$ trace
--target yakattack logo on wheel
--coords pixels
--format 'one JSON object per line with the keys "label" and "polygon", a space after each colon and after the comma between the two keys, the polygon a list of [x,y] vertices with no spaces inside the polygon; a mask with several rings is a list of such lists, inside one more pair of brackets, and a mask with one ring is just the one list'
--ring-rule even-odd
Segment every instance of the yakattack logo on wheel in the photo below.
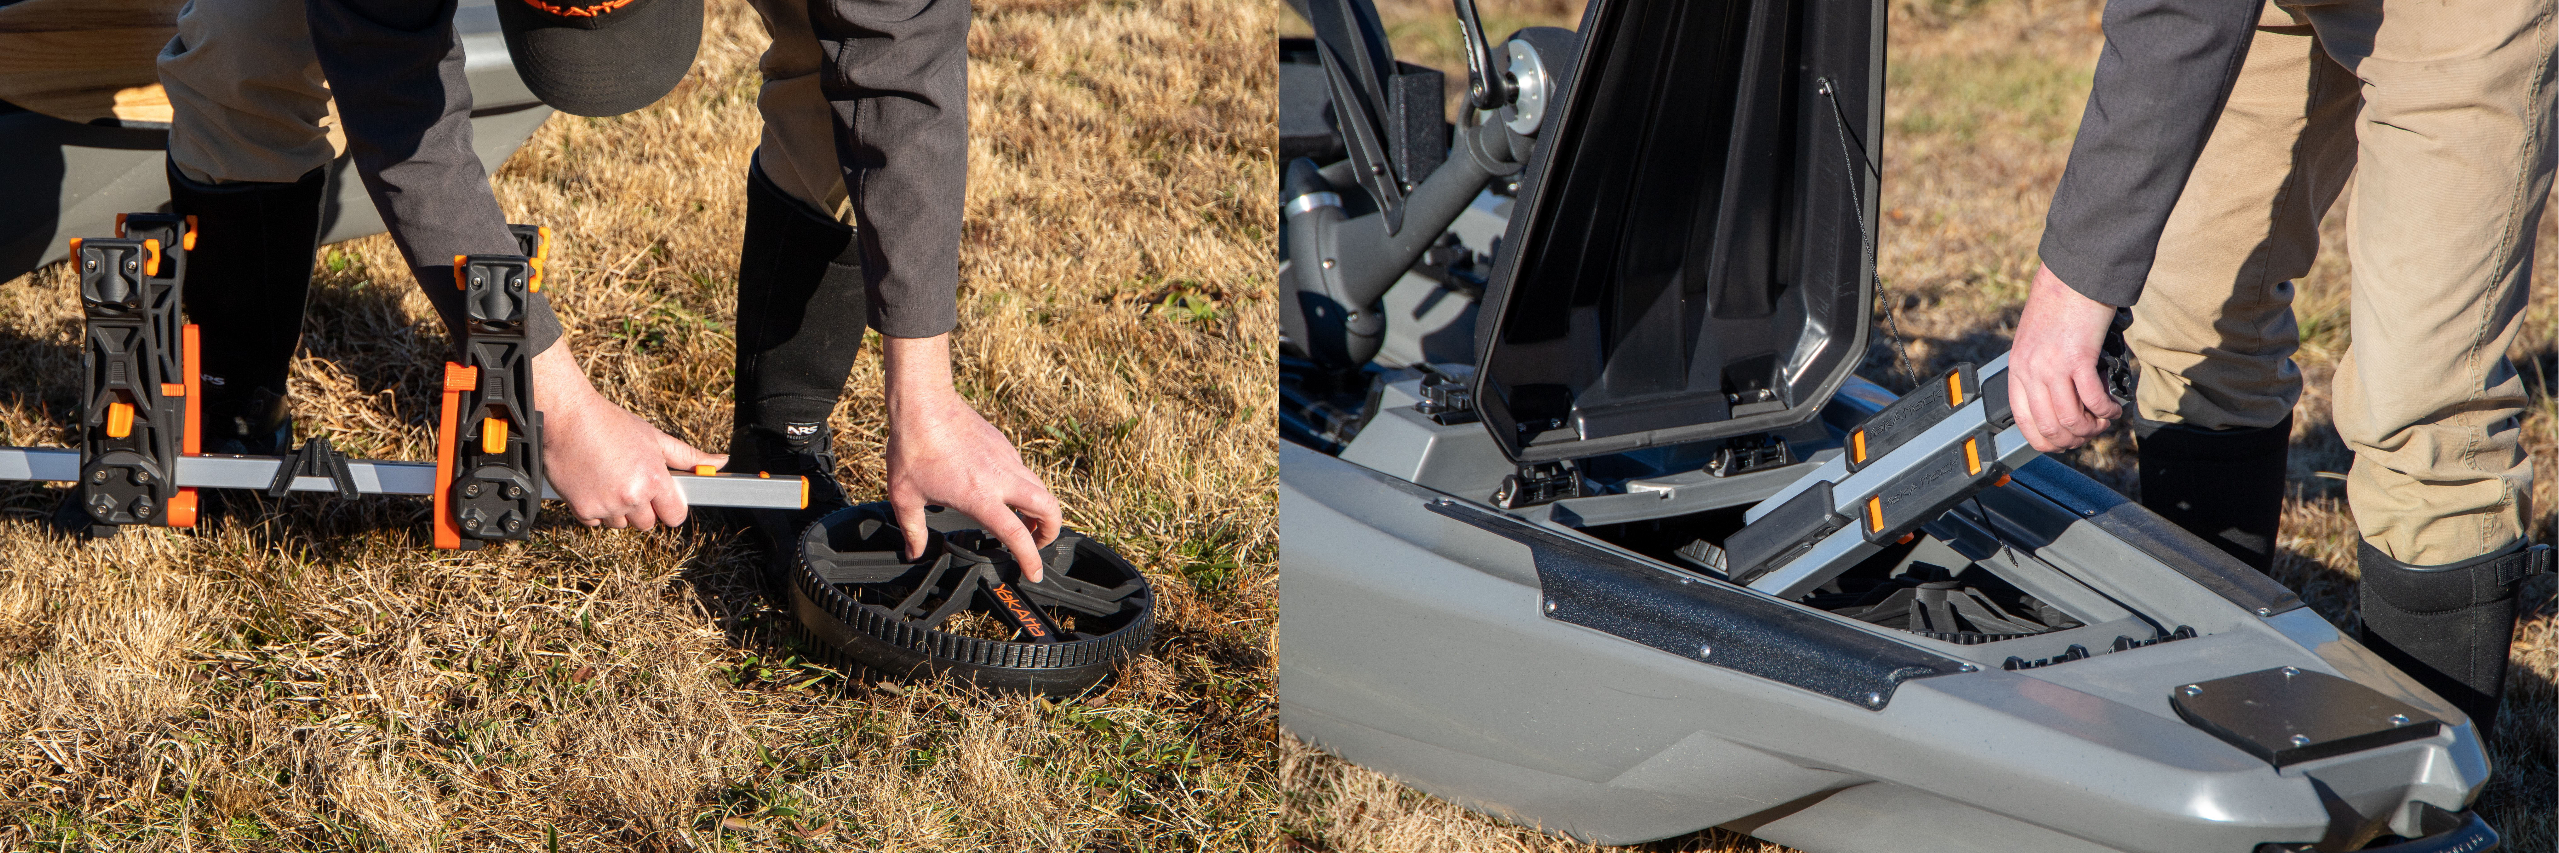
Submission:
{"label": "yakattack logo on wheel", "polygon": [[1007,585],[989,585],[993,595],[1012,613],[1016,616],[1024,631],[1034,637],[1044,637],[1048,634],[1040,624],[1037,614],[1030,610],[1028,605]]}

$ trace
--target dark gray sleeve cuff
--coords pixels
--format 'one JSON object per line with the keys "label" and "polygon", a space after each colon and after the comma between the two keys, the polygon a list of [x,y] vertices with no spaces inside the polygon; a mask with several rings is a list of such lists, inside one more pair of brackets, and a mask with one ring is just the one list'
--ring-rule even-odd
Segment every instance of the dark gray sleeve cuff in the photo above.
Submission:
{"label": "dark gray sleeve cuff", "polygon": [[859,228],[871,326],[890,337],[932,337],[956,327],[957,258],[962,229],[968,152],[967,39],[970,15],[968,0],[811,0],[810,20],[827,63],[819,82],[835,118],[837,153]]}
{"label": "dark gray sleeve cuff", "polygon": [[2153,263],[2161,234],[2224,105],[2247,51],[2262,4],[2254,0],[2109,0],[2103,17],[2107,39],[2065,174],[2057,187],[2039,252],[2045,265],[2079,293],[2109,305],[2124,306],[2137,302]]}
{"label": "dark gray sleeve cuff", "polygon": [[890,316],[879,301],[871,301],[868,324],[886,337],[903,338],[927,338],[947,333],[955,329],[957,321],[955,297],[944,302],[939,312],[926,311]]}

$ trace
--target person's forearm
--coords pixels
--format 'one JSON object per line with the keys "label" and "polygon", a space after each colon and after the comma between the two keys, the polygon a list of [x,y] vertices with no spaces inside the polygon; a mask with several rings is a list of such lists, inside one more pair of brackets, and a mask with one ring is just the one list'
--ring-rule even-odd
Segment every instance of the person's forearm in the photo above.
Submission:
{"label": "person's forearm", "polygon": [[915,338],[884,337],[883,367],[885,400],[892,423],[896,422],[908,409],[921,405],[944,403],[957,396],[950,365],[949,334]]}
{"label": "person's forearm", "polygon": [[550,413],[581,408],[600,399],[563,339],[533,357],[530,362],[534,393],[534,406],[539,411]]}

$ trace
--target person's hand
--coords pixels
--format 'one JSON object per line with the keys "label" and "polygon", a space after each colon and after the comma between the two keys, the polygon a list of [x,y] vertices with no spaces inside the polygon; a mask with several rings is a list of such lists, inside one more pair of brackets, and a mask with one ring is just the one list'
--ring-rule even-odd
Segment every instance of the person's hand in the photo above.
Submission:
{"label": "person's hand", "polygon": [[2099,352],[2117,309],[2077,293],[2045,266],[2038,269],[2008,357],[2007,377],[2010,399],[2021,432],[2036,450],[2049,453],[2078,447],[2107,430],[2115,418],[2122,416],[2122,407],[2110,398],[2097,368]]}
{"label": "person's hand", "polygon": [[954,389],[950,378],[947,334],[930,338],[886,338],[884,363],[888,411],[888,436],[886,442],[887,494],[905,541],[906,559],[918,559],[929,536],[925,506],[938,505],[967,514],[1011,551],[1029,583],[1042,581],[1044,564],[1039,550],[1054,541],[1063,527],[1059,502],[1025,465],[1009,439],[980,416]]}
{"label": "person's hand", "polygon": [[564,344],[556,344],[532,360],[537,406],[544,415],[543,456],[546,479],[583,525],[648,530],[657,524],[678,525],[686,519],[689,510],[669,471],[725,463],[724,455],[708,454],[670,436],[598,395],[587,381]]}

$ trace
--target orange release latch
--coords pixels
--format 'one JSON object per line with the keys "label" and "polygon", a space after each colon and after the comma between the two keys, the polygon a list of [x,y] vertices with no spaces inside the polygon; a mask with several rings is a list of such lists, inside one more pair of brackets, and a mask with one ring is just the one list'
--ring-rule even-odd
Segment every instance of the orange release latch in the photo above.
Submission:
{"label": "orange release latch", "polygon": [[461,535],[450,504],[457,450],[461,395],[475,387],[478,381],[478,368],[448,362],[445,367],[441,396],[432,515],[433,547],[451,550],[461,548]]}
{"label": "orange release latch", "polygon": [[[175,394],[183,397],[180,452],[182,456],[196,456],[201,454],[200,347],[199,328],[194,324],[187,324],[181,328],[181,368],[182,382],[177,384]],[[181,488],[166,506],[165,517],[169,527],[192,528],[197,520],[198,494],[195,488]],[[185,240],[191,250],[195,233],[193,219],[190,215]],[[163,383],[163,396],[171,395],[171,384]]]}
{"label": "orange release latch", "polygon": [[110,402],[106,415],[105,431],[109,438],[123,439],[130,435],[135,413],[135,407],[132,403],[121,400]]}

